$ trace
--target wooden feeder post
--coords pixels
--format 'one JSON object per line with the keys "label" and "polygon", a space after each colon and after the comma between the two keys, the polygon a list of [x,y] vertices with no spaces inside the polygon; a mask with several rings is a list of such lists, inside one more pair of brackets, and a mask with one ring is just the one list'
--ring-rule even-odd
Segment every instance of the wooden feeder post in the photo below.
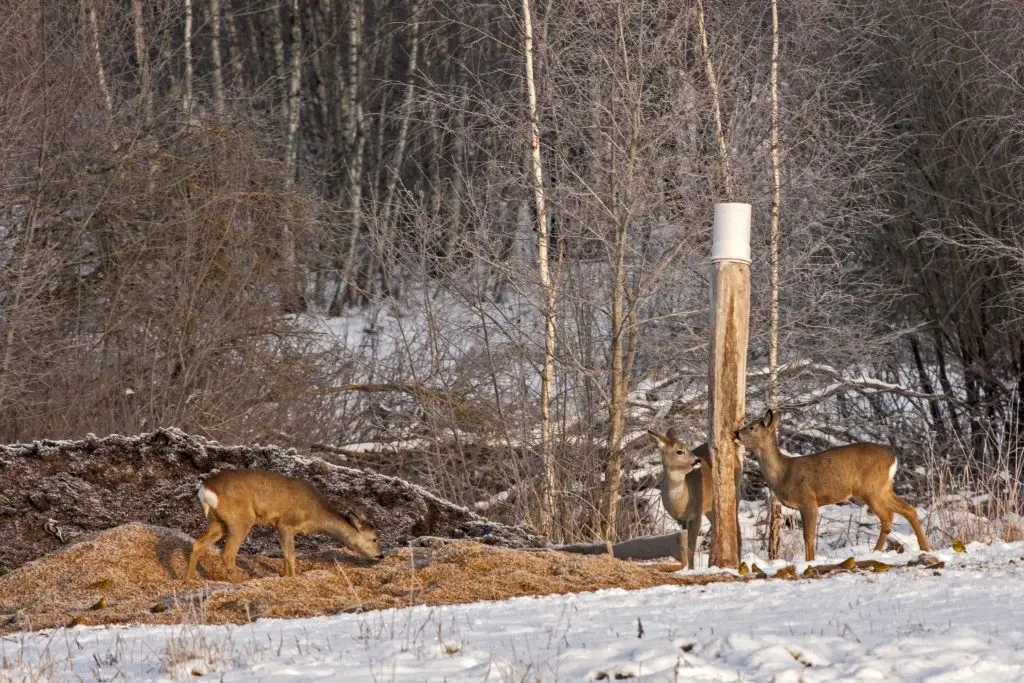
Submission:
{"label": "wooden feeder post", "polygon": [[734,439],[734,434],[744,420],[746,367],[749,334],[750,288],[750,239],[751,205],[743,203],[717,203],[714,207],[712,262],[712,288],[711,356],[709,374],[708,440],[714,485],[714,536],[710,561],[713,566],[737,568],[741,552],[738,522],[738,499],[742,473],[741,451]]}

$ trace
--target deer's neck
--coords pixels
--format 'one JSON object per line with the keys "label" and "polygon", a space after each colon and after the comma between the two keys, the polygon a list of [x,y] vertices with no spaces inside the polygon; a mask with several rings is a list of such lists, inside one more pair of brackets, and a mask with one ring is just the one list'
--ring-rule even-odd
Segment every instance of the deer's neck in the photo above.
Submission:
{"label": "deer's neck", "polygon": [[784,456],[779,448],[777,439],[772,439],[753,450],[760,463],[762,474],[769,486],[774,490],[785,480],[789,466],[789,459]]}
{"label": "deer's neck", "polygon": [[339,542],[346,542],[352,538],[355,533],[355,529],[342,518],[332,513],[333,514],[325,514],[319,521],[318,530],[329,535]]}
{"label": "deer's neck", "polygon": [[681,485],[685,482],[687,476],[693,470],[684,470],[680,468],[675,468],[664,466],[664,481],[669,487]]}

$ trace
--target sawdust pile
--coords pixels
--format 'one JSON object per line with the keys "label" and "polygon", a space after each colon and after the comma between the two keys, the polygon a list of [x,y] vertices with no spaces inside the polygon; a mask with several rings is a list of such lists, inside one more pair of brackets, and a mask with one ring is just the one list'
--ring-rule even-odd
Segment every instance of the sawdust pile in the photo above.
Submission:
{"label": "sawdust pile", "polygon": [[515,550],[468,541],[439,542],[430,547],[399,548],[375,565],[337,550],[299,557],[300,577],[280,578],[281,559],[239,554],[238,565],[251,579],[231,584],[215,550],[200,561],[203,580],[187,582],[183,580],[192,538],[167,528],[131,523],[91,535],[0,577],[0,633],[78,624],[153,623],[242,623],[261,617],[293,618],[400,607],[416,604],[440,605],[521,596],[585,591],[606,588],[638,589],[661,584],[688,584],[737,579],[728,575],[675,578],[669,573],[679,565],[638,565],[601,556]]}

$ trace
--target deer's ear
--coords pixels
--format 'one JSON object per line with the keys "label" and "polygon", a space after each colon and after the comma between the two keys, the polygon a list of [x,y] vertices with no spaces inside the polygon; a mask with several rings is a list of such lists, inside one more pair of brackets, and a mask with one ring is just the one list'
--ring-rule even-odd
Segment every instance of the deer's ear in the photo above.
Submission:
{"label": "deer's ear", "polygon": [[660,446],[664,445],[667,441],[666,437],[662,436],[658,434],[652,430],[647,430],[648,435],[657,442]]}
{"label": "deer's ear", "polygon": [[362,521],[358,515],[354,513],[345,511],[339,512],[339,516],[343,518],[348,524],[358,530],[361,530],[362,526]]}
{"label": "deer's ear", "polygon": [[775,422],[777,418],[775,413],[776,412],[769,408],[766,412],[762,419],[762,425],[766,428],[770,428]]}
{"label": "deer's ear", "polygon": [[674,427],[669,429],[666,435],[666,438],[671,441],[677,441],[678,439]]}

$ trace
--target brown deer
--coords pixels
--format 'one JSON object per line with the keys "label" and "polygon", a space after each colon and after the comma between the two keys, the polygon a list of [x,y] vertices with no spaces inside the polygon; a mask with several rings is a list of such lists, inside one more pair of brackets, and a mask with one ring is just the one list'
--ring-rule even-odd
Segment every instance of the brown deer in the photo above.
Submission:
{"label": "brown deer", "polygon": [[854,498],[863,501],[880,520],[881,531],[874,551],[882,550],[892,525],[893,513],[897,512],[907,519],[913,528],[922,552],[931,549],[914,508],[894,493],[892,485],[897,466],[897,458],[889,447],[868,443],[856,443],[829,449],[812,455],[790,458],[783,455],[778,446],[779,413],[769,409],[762,418],[752,422],[735,433],[737,440],[757,457],[765,480],[781,504],[800,512],[803,524],[806,561],[814,560],[818,508],[822,505],[835,503]]}
{"label": "brown deer", "polygon": [[674,430],[670,429],[664,437],[648,429],[648,434],[658,442],[663,468],[663,474],[661,486],[661,498],[666,511],[686,532],[686,548],[681,550],[679,560],[686,567],[693,568],[698,533],[701,525],[701,517],[705,516],[712,520],[713,491],[711,474],[706,445],[699,447],[698,451],[704,450],[701,458],[676,438]]}
{"label": "brown deer", "polygon": [[283,576],[297,575],[294,541],[295,536],[318,532],[326,533],[366,558],[381,559],[377,529],[357,515],[335,512],[326,502],[318,490],[308,482],[272,472],[259,470],[227,470],[208,477],[199,488],[198,496],[208,523],[207,529],[193,543],[185,580],[195,577],[198,557],[227,533],[223,554],[224,563],[235,578],[239,573],[236,563],[236,554],[254,524],[277,528],[284,557]]}

